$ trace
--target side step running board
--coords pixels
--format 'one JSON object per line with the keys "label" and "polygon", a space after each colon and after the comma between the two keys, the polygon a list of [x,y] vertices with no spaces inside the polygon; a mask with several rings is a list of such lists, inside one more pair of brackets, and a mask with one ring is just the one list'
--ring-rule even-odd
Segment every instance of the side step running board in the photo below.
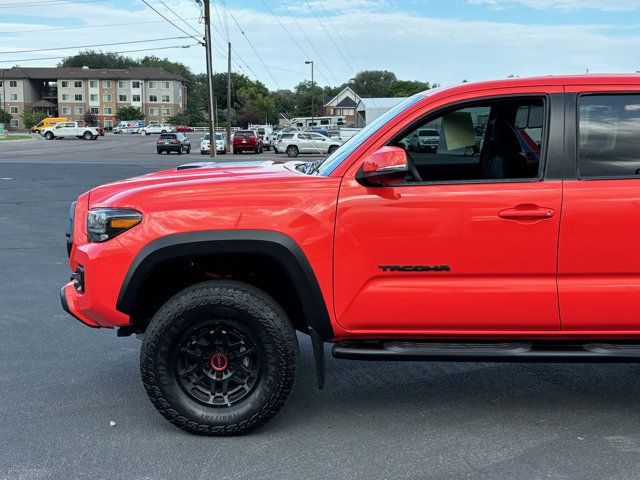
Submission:
{"label": "side step running board", "polygon": [[618,342],[596,343],[537,341],[493,342],[441,342],[383,341],[347,341],[334,345],[332,352],[334,358],[359,360],[412,361],[481,361],[514,362],[640,362],[640,343]]}

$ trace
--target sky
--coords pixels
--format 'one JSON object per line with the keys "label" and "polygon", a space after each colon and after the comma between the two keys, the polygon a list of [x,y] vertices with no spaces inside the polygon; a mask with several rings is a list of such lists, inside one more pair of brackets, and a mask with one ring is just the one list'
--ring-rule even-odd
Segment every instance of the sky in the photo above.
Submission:
{"label": "sky", "polygon": [[[504,78],[510,75],[527,76],[567,74],[637,72],[640,68],[640,0],[265,0],[211,0],[215,72],[226,71],[227,41],[232,42],[233,70],[261,81],[271,89],[293,88],[299,82],[310,79],[311,68],[304,61],[313,60],[315,80],[320,85],[341,85],[361,70],[392,70],[399,78],[453,86],[464,80],[475,81]],[[203,31],[200,8],[193,0],[145,0],[150,6],[139,0],[0,0],[0,67],[56,66],[60,56],[76,54],[81,47],[96,45],[97,50],[122,52],[142,49],[124,54],[135,58],[147,55],[155,55],[184,63],[196,73],[205,72],[205,49],[196,43]],[[149,6],[176,23],[172,26]]]}

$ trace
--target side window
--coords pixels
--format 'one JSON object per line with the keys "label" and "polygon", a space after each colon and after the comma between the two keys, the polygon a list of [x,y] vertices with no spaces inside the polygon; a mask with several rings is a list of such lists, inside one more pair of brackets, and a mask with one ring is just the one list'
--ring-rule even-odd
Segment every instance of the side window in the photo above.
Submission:
{"label": "side window", "polygon": [[640,95],[624,94],[626,95],[591,95],[579,97],[579,136],[578,171],[580,178],[595,178],[640,177]]}
{"label": "side window", "polygon": [[393,140],[390,144],[403,148],[407,153],[408,161],[413,164],[418,175],[410,175],[406,181],[445,182],[455,181],[518,180],[536,179],[540,176],[544,126],[544,101],[540,98],[523,98],[486,101],[448,111],[436,116],[428,116]]}

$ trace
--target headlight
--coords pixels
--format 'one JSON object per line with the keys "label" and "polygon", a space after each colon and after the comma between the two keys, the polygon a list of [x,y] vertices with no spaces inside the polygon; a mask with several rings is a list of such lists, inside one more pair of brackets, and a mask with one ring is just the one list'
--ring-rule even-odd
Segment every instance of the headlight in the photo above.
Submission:
{"label": "headlight", "polygon": [[124,209],[101,208],[89,210],[87,217],[87,234],[90,242],[104,242],[135,226],[142,221],[142,215],[139,211]]}

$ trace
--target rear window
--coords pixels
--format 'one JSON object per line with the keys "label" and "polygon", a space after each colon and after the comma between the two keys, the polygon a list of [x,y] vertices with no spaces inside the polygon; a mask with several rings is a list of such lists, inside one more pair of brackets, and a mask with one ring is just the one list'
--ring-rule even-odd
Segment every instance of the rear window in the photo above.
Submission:
{"label": "rear window", "polygon": [[581,96],[579,104],[579,142],[578,171],[581,178],[640,177],[640,95],[635,94],[623,94],[619,95],[595,95]]}
{"label": "rear window", "polygon": [[175,139],[178,137],[174,134],[161,134],[160,139]]}
{"label": "rear window", "polygon": [[253,131],[237,131],[234,136],[236,138],[253,138],[255,135]]}
{"label": "rear window", "polygon": [[421,137],[434,136],[439,136],[439,133],[435,130],[423,130],[419,132],[419,136]]}

